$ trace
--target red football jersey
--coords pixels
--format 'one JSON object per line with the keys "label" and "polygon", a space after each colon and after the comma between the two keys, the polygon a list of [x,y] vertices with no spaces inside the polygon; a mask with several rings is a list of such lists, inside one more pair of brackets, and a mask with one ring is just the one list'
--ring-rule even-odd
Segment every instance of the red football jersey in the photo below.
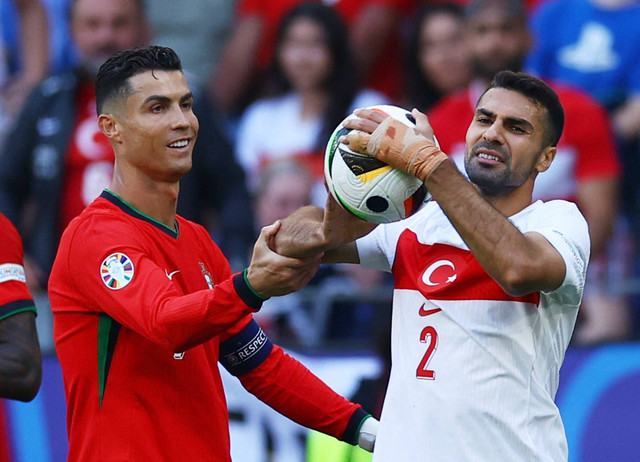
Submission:
{"label": "red football jersey", "polygon": [[[111,193],[106,191],[71,223],[63,235],[49,283],[50,298],[54,317],[54,340],[62,369],[68,407],[69,461],[163,460],[230,461],[228,414],[218,366],[220,344],[244,329],[251,320],[251,313],[260,307],[261,301],[248,287],[242,274],[232,275],[227,261],[203,227],[176,216],[175,228],[170,228],[141,213]],[[275,409],[303,424],[340,437],[350,438],[355,419],[363,418],[361,409],[333,392],[299,363],[274,346],[257,367],[239,376],[246,388]]]}
{"label": "red football jersey", "polygon": [[4,215],[0,214],[0,234],[2,243],[0,246],[0,319],[24,311],[36,311],[34,302],[27,286],[25,273],[23,265],[23,248],[21,239],[17,231],[13,225]]}

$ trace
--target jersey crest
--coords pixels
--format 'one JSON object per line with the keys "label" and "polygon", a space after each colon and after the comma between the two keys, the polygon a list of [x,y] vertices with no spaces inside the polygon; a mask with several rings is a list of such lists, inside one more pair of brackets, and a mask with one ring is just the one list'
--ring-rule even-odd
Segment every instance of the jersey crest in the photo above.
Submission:
{"label": "jersey crest", "polygon": [[200,268],[201,266],[201,271],[209,289],[213,289],[214,287],[214,283],[210,273],[203,262],[199,262]]}
{"label": "jersey crest", "polygon": [[100,270],[101,277],[104,283],[109,289],[116,290],[121,289],[130,283],[134,276],[134,266],[130,258],[126,255],[122,253],[114,253],[105,258],[101,265]]}

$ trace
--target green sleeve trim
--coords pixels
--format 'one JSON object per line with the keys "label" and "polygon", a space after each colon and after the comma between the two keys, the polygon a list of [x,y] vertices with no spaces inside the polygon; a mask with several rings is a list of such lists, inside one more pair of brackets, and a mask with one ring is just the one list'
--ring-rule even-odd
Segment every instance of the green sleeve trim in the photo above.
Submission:
{"label": "green sleeve trim", "polygon": [[265,297],[258,293],[251,285],[248,279],[248,268],[245,268],[243,272],[243,276],[246,284],[247,286],[255,296],[264,301],[268,299],[270,297]]}
{"label": "green sleeve trim", "polygon": [[21,300],[9,303],[0,307],[0,320],[2,320],[19,313],[30,311],[34,313],[37,317],[37,310],[34,304],[33,300]]}

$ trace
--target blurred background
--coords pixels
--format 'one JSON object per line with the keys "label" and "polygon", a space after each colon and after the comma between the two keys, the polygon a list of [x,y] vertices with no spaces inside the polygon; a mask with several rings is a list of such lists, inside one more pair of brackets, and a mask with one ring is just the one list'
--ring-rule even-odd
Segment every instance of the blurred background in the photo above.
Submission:
{"label": "blurred background", "polygon": [[[556,400],[564,419],[572,461],[640,461],[637,428],[640,423],[640,405],[635,396],[640,387],[640,123],[640,2],[636,0],[317,0],[188,0],[0,0],[0,210],[17,226],[24,242],[27,280],[38,307],[38,331],[44,356],[44,376],[41,390],[33,402],[0,401],[0,462],[56,462],[66,460],[66,415],[62,379],[52,340],[52,319],[47,296],[47,280],[62,229],[109,184],[114,154],[97,127],[93,81],[99,65],[116,50],[154,43],[177,50],[193,90],[201,129],[194,153],[194,168],[181,183],[180,214],[205,226],[237,271],[246,265],[260,228],[306,204],[323,205],[326,198],[322,172],[324,145],[336,125],[356,107],[390,103],[427,112],[443,150],[458,161],[464,153],[464,137],[476,101],[496,72],[506,69],[527,71],[548,81],[559,94],[566,113],[565,130],[552,168],[539,177],[534,198],[574,200],[589,222],[592,250],[586,289],[574,335],[563,366]],[[340,393],[362,404],[370,413],[379,414],[388,374],[392,281],[390,275],[347,265],[325,265],[303,291],[267,301],[256,318],[268,335]],[[367,456],[288,421],[257,401],[223,370],[229,408],[234,462],[368,461]]]}

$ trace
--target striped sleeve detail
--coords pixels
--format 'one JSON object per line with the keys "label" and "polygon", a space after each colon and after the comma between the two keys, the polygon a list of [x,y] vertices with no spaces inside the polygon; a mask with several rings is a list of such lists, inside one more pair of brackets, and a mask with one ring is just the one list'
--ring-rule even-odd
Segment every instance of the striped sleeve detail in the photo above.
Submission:
{"label": "striped sleeve detail", "polygon": [[99,397],[101,406],[103,400],[109,371],[119,332],[121,325],[106,314],[101,314],[98,326],[98,363]]}
{"label": "striped sleeve detail", "polygon": [[37,314],[35,305],[33,299],[23,299],[10,302],[0,306],[0,320],[4,319],[15,314],[26,311],[31,311]]}

